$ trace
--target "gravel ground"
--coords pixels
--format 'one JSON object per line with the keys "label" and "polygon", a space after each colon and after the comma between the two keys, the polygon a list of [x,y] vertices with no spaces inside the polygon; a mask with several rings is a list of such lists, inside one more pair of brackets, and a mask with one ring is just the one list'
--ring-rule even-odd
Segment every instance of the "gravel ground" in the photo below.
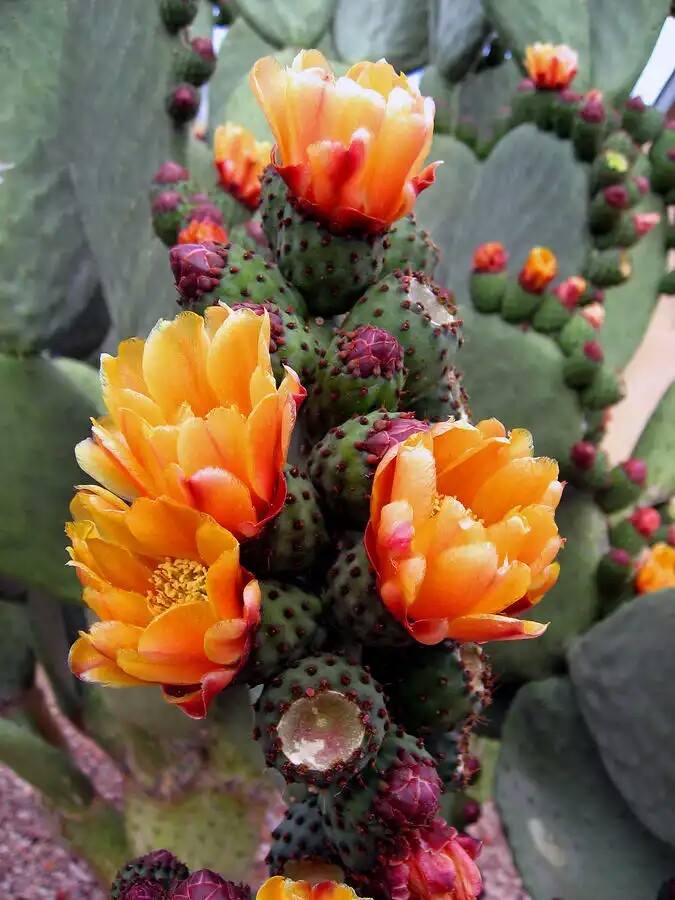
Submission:
{"label": "gravel ground", "polygon": [[[37,792],[0,764],[0,899],[5,900],[107,900],[107,892],[102,890],[86,862],[72,853],[60,842],[53,818]],[[485,881],[484,900],[529,900],[516,873],[494,804],[486,803],[480,820],[469,831],[484,842],[479,862]],[[66,721],[59,717],[63,733],[79,766],[92,780],[100,794],[115,804],[121,803],[122,777],[110,758]]]}

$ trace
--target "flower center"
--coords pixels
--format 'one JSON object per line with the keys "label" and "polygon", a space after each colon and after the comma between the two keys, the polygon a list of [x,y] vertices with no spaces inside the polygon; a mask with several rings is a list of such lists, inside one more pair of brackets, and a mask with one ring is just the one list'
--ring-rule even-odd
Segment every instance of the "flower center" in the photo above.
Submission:
{"label": "flower center", "polygon": [[184,604],[207,599],[206,580],[207,570],[205,566],[198,562],[186,559],[172,559],[168,557],[157,565],[150,578],[150,586],[147,593],[148,604],[152,612],[157,615],[178,604]]}

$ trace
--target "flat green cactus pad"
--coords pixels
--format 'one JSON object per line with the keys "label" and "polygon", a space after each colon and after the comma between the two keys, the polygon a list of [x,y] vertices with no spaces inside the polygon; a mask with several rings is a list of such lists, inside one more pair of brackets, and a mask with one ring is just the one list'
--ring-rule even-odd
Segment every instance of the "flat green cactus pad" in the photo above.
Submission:
{"label": "flat green cactus pad", "polygon": [[76,464],[73,451],[74,444],[87,435],[89,417],[98,412],[91,398],[97,378],[95,371],[85,364],[71,361],[64,365],[39,357],[23,359],[0,355],[0,426],[3,436],[0,464],[2,475],[3,516],[0,526],[0,573],[27,585],[45,590],[63,599],[72,599],[80,595],[75,573],[66,568],[65,537],[63,530],[74,485],[82,481],[82,474]]}
{"label": "flat green cactus pad", "polygon": [[675,454],[673,450],[675,443],[675,382],[673,382],[663,396],[644,429],[631,455],[646,460],[648,467],[647,484],[649,489],[660,497],[666,497],[675,493]]}
{"label": "flat green cactus pad", "polygon": [[596,742],[608,773],[635,814],[658,837],[675,846],[675,810],[671,801],[675,791],[675,762],[669,749],[675,712],[674,672],[672,648],[675,644],[675,589],[667,589],[631,600],[589,631],[574,644],[569,654],[570,672],[585,721]]}
{"label": "flat green cactus pad", "polygon": [[535,640],[499,642],[489,645],[488,651],[491,664],[500,681],[524,681],[547,677],[559,671],[564,662],[567,649],[572,640],[591,626],[598,614],[599,597],[596,585],[596,568],[607,542],[606,519],[592,499],[567,486],[556,516],[560,533],[566,539],[566,543],[559,556],[561,571],[558,583],[535,608],[525,613],[521,617],[551,623],[543,636]]}
{"label": "flat green cactus pad", "polygon": [[333,39],[339,56],[346,61],[355,62],[366,59],[374,61],[384,56],[395,68],[408,71],[424,65],[428,57],[427,30],[427,8],[425,3],[416,3],[409,0],[390,0],[386,3],[381,0],[337,0],[333,25]]}
{"label": "flat green cactus pad", "polygon": [[0,705],[19,699],[20,693],[32,684],[34,670],[34,657],[31,642],[30,628],[25,608],[18,604],[0,600]]}
{"label": "flat green cactus pad", "polygon": [[634,817],[607,775],[575,702],[573,688],[566,679],[551,679],[526,686],[518,693],[505,722],[496,776],[496,799],[525,888],[535,900],[562,898],[571,900],[653,900],[661,883],[675,871],[675,852],[654,839]]}
{"label": "flat green cactus pad", "polygon": [[457,81],[465,74],[475,60],[489,28],[481,3],[474,0],[434,0],[429,7],[429,47],[431,60],[438,70],[451,80]]}
{"label": "flat green cactus pad", "polygon": [[334,5],[334,0],[295,0],[291,3],[286,0],[237,0],[237,6],[241,15],[264,39],[277,46],[314,47],[329,25]]}

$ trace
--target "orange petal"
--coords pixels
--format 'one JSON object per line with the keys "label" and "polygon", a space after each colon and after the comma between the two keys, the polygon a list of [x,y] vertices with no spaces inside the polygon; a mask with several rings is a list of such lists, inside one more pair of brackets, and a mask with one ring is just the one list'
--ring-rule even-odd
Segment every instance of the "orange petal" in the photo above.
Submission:
{"label": "orange petal", "polygon": [[416,600],[410,608],[410,616],[416,619],[455,618],[472,609],[495,578],[497,570],[497,554],[494,545],[488,542],[450,548],[428,561],[426,576]]}
{"label": "orange petal", "polygon": [[198,509],[212,516],[219,524],[237,534],[249,536],[255,533],[257,525],[257,515],[248,487],[231,473],[221,468],[207,468],[197,472],[188,479],[188,485]]}
{"label": "orange petal", "polygon": [[110,660],[115,660],[117,651],[121,649],[137,649],[139,639],[143,632],[143,628],[118,621],[104,621],[91,624],[88,636],[92,644],[96,649]]}
{"label": "orange petal", "polygon": [[210,567],[207,574],[207,592],[215,619],[222,620],[238,619],[242,617],[243,607],[240,586],[240,573],[238,545],[234,548],[224,551]]}
{"label": "orange petal", "polygon": [[92,569],[105,580],[115,587],[142,594],[146,592],[152,570],[135,555],[122,547],[102,540],[98,538],[90,538],[87,542],[87,546],[92,556],[93,562]]}
{"label": "orange petal", "polygon": [[558,463],[551,459],[541,458],[521,458],[513,460],[501,468],[484,482],[475,495],[471,504],[473,511],[489,525],[501,518],[515,507],[536,504],[540,501],[550,484],[556,480],[558,473]]}
{"label": "orange petal", "polygon": [[436,494],[436,470],[432,447],[431,435],[425,431],[415,434],[399,445],[391,494],[392,501],[404,500],[410,504],[413,514],[413,522],[415,526],[424,522],[431,515]]}
{"label": "orange petal", "polygon": [[[251,378],[258,365],[259,353],[259,338],[266,321],[269,329],[269,320],[246,309],[240,309],[231,313],[212,338],[208,352],[207,365],[209,383],[220,404],[224,406],[234,406],[247,415],[251,409],[250,386]],[[267,352],[269,362],[269,350]]]}
{"label": "orange petal", "polygon": [[212,566],[223,553],[234,553],[238,562],[239,556],[239,544],[235,537],[227,530],[211,519],[205,518],[197,530],[196,537],[199,556],[207,567]]}
{"label": "orange petal", "polygon": [[75,454],[78,465],[85,473],[120,496],[130,500],[142,493],[142,488],[118,462],[114,456],[107,452],[90,437],[76,444]]}
{"label": "orange petal", "polygon": [[173,664],[188,660],[204,660],[204,634],[215,622],[216,618],[210,604],[199,600],[194,602],[178,604],[168,609],[155,618],[144,630],[138,642],[138,653],[146,659],[155,662],[169,662]]}
{"label": "orange petal", "polygon": [[246,647],[245,637],[247,632],[247,625],[241,618],[227,621],[220,621],[211,626],[204,635],[204,649],[208,658],[218,664],[231,666],[240,662]]}
{"label": "orange petal", "polygon": [[547,624],[495,615],[482,614],[465,616],[451,621],[448,628],[448,637],[461,642],[473,641],[479,643],[496,640],[511,640],[540,637],[547,628]]}
{"label": "orange petal", "polygon": [[200,659],[190,659],[173,662],[166,662],[152,661],[133,650],[120,650],[117,659],[118,666],[129,675],[142,681],[159,684],[190,685],[199,683],[202,677],[214,669],[214,664],[204,656]]}
{"label": "orange petal", "polygon": [[68,659],[68,665],[73,674],[85,682],[98,683],[108,686],[132,686],[140,683],[137,679],[130,676],[121,670],[118,666],[95,648],[86,634],[82,634],[71,647]]}
{"label": "orange petal", "polygon": [[145,626],[152,618],[145,596],[138,593],[117,589],[100,580],[96,579],[99,584],[85,586],[83,593],[83,602],[102,620],[117,620],[141,627]]}
{"label": "orange petal", "polygon": [[132,504],[127,517],[129,528],[144,553],[154,558],[168,556],[178,558],[199,559],[196,542],[196,531],[205,519],[198,511],[163,498],[156,499],[140,498]]}

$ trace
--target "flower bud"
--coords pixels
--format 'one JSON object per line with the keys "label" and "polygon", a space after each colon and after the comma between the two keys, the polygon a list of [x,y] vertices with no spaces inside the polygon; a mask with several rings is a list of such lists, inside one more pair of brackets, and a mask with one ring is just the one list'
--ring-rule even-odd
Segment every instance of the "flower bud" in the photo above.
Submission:
{"label": "flower bud", "polygon": [[152,180],[154,184],[163,185],[172,185],[189,180],[189,171],[179,163],[169,160],[162,164],[155,173]]}
{"label": "flower bud", "polygon": [[374,424],[372,433],[362,442],[356,446],[356,450],[365,450],[367,454],[366,463],[370,466],[376,466],[390,449],[397,444],[403,442],[411,435],[428,429],[427,423],[415,419],[412,414],[401,413],[400,418],[381,420]]}
{"label": "flower bud", "polygon": [[339,346],[338,356],[344,363],[348,371],[358,377],[382,376],[388,379],[403,368],[403,347],[389,331],[370,325],[359,326],[355,331],[346,333]]}
{"label": "flower bud", "polygon": [[631,199],[628,191],[624,184],[614,184],[606,187],[603,191],[604,198],[607,204],[614,209],[624,210],[630,207]]}
{"label": "flower bud", "polygon": [[195,118],[199,109],[200,103],[200,94],[198,89],[192,85],[185,82],[174,86],[169,93],[166,100],[166,110],[176,124],[183,124]]}
{"label": "flower bud", "polygon": [[587,288],[587,283],[585,279],[579,276],[573,276],[566,279],[554,289],[554,293],[565,307],[571,311],[576,307]]}
{"label": "flower bud", "polygon": [[473,258],[473,271],[477,273],[488,273],[497,274],[505,271],[508,263],[508,254],[502,243],[498,242],[487,242],[479,245],[474,251]]}
{"label": "flower bud", "polygon": [[427,824],[432,820],[438,811],[442,785],[435,766],[428,762],[418,762],[412,756],[404,754],[397,765],[387,772],[382,788],[374,803],[375,810],[380,817],[394,828],[405,828]]}
{"label": "flower bud", "polygon": [[643,212],[633,214],[632,221],[638,236],[643,236],[650,232],[659,222],[661,218],[660,214],[656,212]]}
{"label": "flower bud", "polygon": [[647,476],[647,465],[644,460],[636,458],[632,458],[621,464],[621,468],[632,483],[640,486],[644,486]]}
{"label": "flower bud", "polygon": [[172,190],[163,191],[156,195],[153,200],[151,206],[152,215],[162,215],[167,213],[174,212],[180,207],[183,202],[183,197],[178,191]]}
{"label": "flower bud", "polygon": [[181,302],[187,305],[196,301],[204,294],[214,289],[220,281],[225,265],[225,258],[216,245],[208,243],[204,244],[189,244],[175,245],[170,252],[170,263]]}
{"label": "flower bud", "polygon": [[648,539],[661,525],[661,517],[659,512],[653,507],[639,507],[631,514],[630,521],[637,532]]}
{"label": "flower bud", "polygon": [[586,341],[583,346],[583,352],[586,357],[594,362],[599,363],[603,362],[604,358],[604,353],[599,342],[595,340],[591,341]]}
{"label": "flower bud", "polygon": [[604,121],[606,117],[606,113],[602,93],[596,90],[591,90],[586,95],[580,111],[580,116],[585,122],[592,123],[600,123]]}
{"label": "flower bud", "polygon": [[577,467],[583,470],[589,470],[593,465],[597,456],[598,450],[596,445],[588,441],[579,441],[572,446],[570,453],[570,457],[573,464]]}
{"label": "flower bud", "polygon": [[174,888],[171,894],[171,900],[250,900],[251,894],[249,887],[226,880],[216,873],[208,869],[202,869],[194,872]]}
{"label": "flower bud", "polygon": [[534,247],[530,252],[519,275],[519,282],[522,288],[531,293],[541,293],[557,274],[557,259],[550,249],[543,247]]}

